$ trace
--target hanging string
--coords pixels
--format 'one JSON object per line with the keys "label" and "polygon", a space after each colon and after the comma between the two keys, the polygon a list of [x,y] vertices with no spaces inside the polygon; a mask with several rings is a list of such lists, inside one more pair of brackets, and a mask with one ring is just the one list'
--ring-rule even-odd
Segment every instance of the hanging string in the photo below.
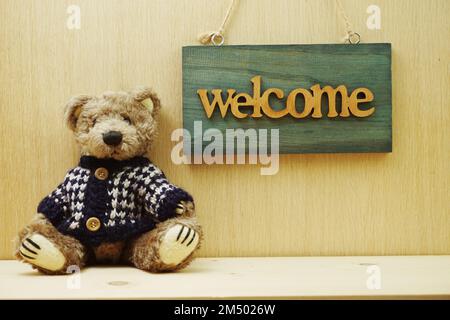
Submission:
{"label": "hanging string", "polygon": [[344,21],[346,27],[347,33],[343,40],[348,43],[354,44],[358,44],[360,41],[360,35],[357,33],[353,31],[353,29],[352,25],[349,20],[348,16],[347,16],[340,0],[335,0],[336,6],[339,13]]}
{"label": "hanging string", "polygon": [[[220,27],[217,31],[207,32],[199,35],[198,39],[201,44],[205,45],[212,44],[216,46],[222,46],[225,40],[224,34],[226,25],[231,15],[233,9],[235,5],[238,0],[231,0],[231,3],[227,11],[222,23]],[[336,6],[339,13],[344,21],[346,28],[346,35],[344,38],[344,42],[352,44],[358,44],[360,41],[360,35],[352,30],[353,28],[340,0],[335,0]]]}
{"label": "hanging string", "polygon": [[231,0],[231,3],[227,11],[222,23],[220,27],[217,31],[209,32],[201,34],[198,38],[199,42],[205,45],[209,44],[213,44],[214,45],[219,46],[223,44],[225,40],[224,36],[225,30],[226,25],[231,15],[231,13],[235,4],[238,0]]}

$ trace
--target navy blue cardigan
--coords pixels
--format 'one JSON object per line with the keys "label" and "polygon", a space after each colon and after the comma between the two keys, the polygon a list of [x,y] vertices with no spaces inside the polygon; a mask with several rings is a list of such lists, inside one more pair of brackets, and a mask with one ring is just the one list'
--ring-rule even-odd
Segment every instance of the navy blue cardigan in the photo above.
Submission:
{"label": "navy blue cardigan", "polygon": [[[175,211],[177,204],[181,201],[194,201],[188,193],[168,182],[163,172],[155,166],[145,157],[136,157],[129,160],[120,161],[112,159],[100,159],[90,156],[82,156],[78,166],[68,171],[63,182],[49,195],[42,200],[38,207],[38,212],[44,214],[49,220],[61,233],[73,236],[84,244],[95,246],[103,242],[111,242],[124,240],[150,230],[158,223],[176,215]],[[91,231],[86,224],[88,219],[94,217],[101,221],[99,230]],[[105,172],[108,177],[98,178],[94,173],[99,168]]]}

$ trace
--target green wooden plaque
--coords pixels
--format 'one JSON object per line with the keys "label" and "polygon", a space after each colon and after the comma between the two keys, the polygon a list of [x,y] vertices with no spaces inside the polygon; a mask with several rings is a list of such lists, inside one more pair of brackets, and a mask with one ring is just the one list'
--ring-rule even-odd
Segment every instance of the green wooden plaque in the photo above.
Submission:
{"label": "green wooden plaque", "polygon": [[[318,45],[245,45],[216,47],[208,46],[195,46],[183,47],[183,127],[191,133],[192,150],[199,150],[194,148],[195,139],[202,140],[201,144],[204,148],[210,142],[201,138],[208,129],[217,129],[225,135],[227,129],[257,129],[279,129],[279,153],[287,153],[392,152],[391,44],[322,44]],[[220,111],[220,106],[214,98],[221,98],[224,109]],[[201,130],[195,131],[194,124],[201,122]],[[325,89],[331,90],[329,94]]]}

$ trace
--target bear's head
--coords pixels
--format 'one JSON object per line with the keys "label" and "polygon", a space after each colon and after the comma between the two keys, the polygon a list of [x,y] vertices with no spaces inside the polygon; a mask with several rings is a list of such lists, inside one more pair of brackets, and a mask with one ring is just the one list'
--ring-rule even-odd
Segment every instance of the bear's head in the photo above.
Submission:
{"label": "bear's head", "polygon": [[141,87],[129,92],[106,92],[99,96],[80,95],[72,98],[65,107],[65,120],[70,129],[74,132],[76,140],[80,146],[82,155],[88,155],[100,158],[113,158],[117,160],[125,160],[137,156],[144,155],[150,147],[155,134],[157,125],[156,118],[160,109],[160,102],[157,96],[150,88]]}

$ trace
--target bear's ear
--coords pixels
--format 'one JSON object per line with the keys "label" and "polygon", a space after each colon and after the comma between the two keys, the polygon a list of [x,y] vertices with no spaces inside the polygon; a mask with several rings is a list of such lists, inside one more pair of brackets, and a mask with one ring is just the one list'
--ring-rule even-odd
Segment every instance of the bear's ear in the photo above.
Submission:
{"label": "bear's ear", "polygon": [[86,103],[94,97],[87,95],[80,95],[78,96],[72,97],[66,105],[64,115],[64,119],[69,128],[73,131],[75,131],[78,118],[81,112],[81,110],[82,106],[86,104]]}
{"label": "bear's ear", "polygon": [[151,113],[153,117],[157,116],[159,113],[161,107],[159,98],[158,97],[152,90],[151,88],[147,87],[139,87],[134,90],[131,93],[134,99],[146,107]]}

